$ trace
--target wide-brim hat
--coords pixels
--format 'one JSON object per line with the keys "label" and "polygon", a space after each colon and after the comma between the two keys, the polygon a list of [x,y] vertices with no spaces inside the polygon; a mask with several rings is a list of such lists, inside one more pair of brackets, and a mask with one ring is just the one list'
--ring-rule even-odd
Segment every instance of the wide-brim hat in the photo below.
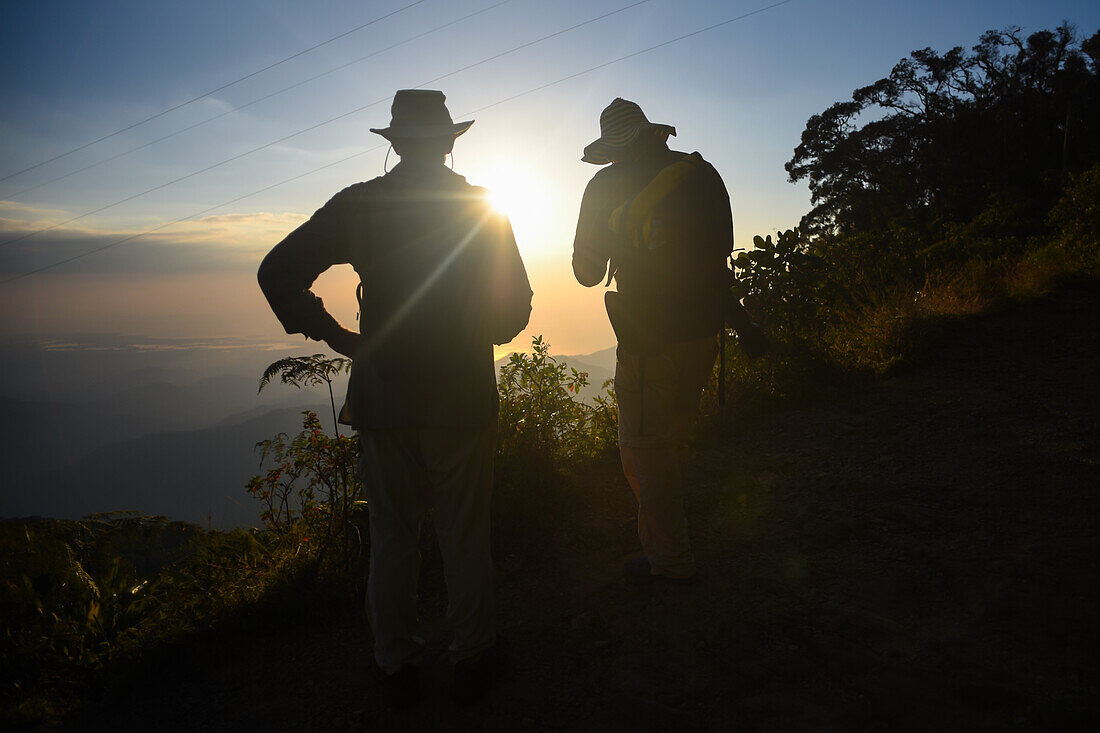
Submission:
{"label": "wide-brim hat", "polygon": [[474,122],[473,120],[455,123],[446,107],[443,91],[411,89],[396,91],[391,108],[391,122],[388,128],[370,128],[371,132],[378,134],[391,141],[395,139],[456,137],[466,132]]}
{"label": "wide-brim hat", "polygon": [[663,141],[676,134],[675,128],[670,125],[651,123],[637,103],[617,97],[613,102],[602,111],[600,118],[601,137],[584,148],[582,161],[598,165],[604,165],[612,162],[611,156],[632,144],[642,133],[653,133]]}

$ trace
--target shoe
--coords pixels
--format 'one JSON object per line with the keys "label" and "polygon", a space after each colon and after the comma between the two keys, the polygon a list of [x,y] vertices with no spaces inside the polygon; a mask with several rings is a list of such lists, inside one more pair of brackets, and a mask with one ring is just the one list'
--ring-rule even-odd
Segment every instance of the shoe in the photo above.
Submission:
{"label": "shoe", "polygon": [[456,661],[452,667],[451,698],[457,705],[468,705],[477,702],[485,697],[495,679],[503,675],[506,670],[508,661],[504,642],[499,638],[493,645],[473,657]]}
{"label": "shoe", "polygon": [[684,577],[672,577],[653,573],[651,564],[646,556],[639,556],[628,559],[623,566],[624,575],[631,582],[640,584],[658,581],[678,585],[689,585],[697,583],[698,579],[696,574]]}
{"label": "shoe", "polygon": [[382,673],[383,683],[386,698],[395,709],[406,709],[414,706],[420,701],[420,664],[415,664],[404,667],[393,673]]}

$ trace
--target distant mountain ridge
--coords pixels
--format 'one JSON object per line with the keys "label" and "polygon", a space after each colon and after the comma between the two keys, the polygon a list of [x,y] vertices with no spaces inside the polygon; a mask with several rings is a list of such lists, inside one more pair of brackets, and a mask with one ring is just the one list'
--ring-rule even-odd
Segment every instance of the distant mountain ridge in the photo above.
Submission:
{"label": "distant mountain ridge", "polygon": [[[91,352],[58,354],[65,368],[40,375],[30,383],[55,387],[48,392],[32,388],[30,396],[12,395],[0,397],[0,460],[7,469],[0,481],[0,517],[35,515],[74,518],[102,511],[131,510],[225,528],[258,523],[260,506],[245,492],[245,481],[259,470],[255,444],[280,432],[296,433],[301,427],[301,409],[315,409],[328,430],[331,421],[326,389],[295,389],[276,382],[257,395],[259,370],[249,371],[278,355],[271,353],[254,354],[240,363],[224,364],[212,358],[210,367],[230,370],[203,377],[203,370],[158,358],[158,362],[124,370],[116,353]],[[614,373],[614,347],[583,355],[553,355],[557,360],[589,374],[590,385],[581,392],[581,399],[591,400]],[[81,356],[90,362],[112,366],[108,370],[82,370]],[[339,402],[346,391],[346,377],[340,379],[333,390]],[[33,365],[23,362],[19,367],[25,374]],[[498,371],[507,356],[496,361]]]}

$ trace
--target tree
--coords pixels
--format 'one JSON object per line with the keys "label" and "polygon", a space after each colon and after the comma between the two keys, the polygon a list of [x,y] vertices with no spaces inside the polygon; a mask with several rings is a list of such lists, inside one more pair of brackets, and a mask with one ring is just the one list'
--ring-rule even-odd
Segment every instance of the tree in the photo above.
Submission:
{"label": "tree", "polygon": [[808,180],[814,206],[802,220],[801,231],[812,238],[881,232],[901,227],[916,234],[917,247],[927,248],[945,239],[958,227],[978,220],[996,236],[1021,238],[1038,232],[1067,175],[1083,171],[1100,160],[1100,86],[1098,82],[1100,31],[1079,45],[1069,25],[1053,31],[1040,31],[1022,39],[1019,28],[987,32],[969,52],[958,46],[941,55],[929,48],[915,51],[896,65],[887,77],[854,91],[851,101],[839,102],[809,119],[799,144],[786,168],[792,182]]}

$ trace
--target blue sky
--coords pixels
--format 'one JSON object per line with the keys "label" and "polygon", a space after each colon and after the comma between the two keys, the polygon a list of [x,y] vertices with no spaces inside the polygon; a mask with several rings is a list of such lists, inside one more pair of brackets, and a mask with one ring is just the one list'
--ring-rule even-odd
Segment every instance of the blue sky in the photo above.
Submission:
{"label": "blue sky", "polygon": [[[241,159],[0,249],[0,279],[157,227],[158,231],[46,272],[0,286],[3,332],[48,335],[61,329],[199,337],[260,337],[279,331],[253,282],[254,268],[264,252],[344,185],[382,174],[386,147],[366,129],[387,124],[390,95],[630,4],[632,0],[510,0],[425,0],[357,32],[141,126],[0,183],[2,240],[67,220],[246,152]],[[652,120],[677,126],[673,148],[701,151],[722,173],[731,194],[738,241],[796,224],[809,205],[806,187],[788,184],[784,168],[808,117],[880,77],[913,49],[971,46],[986,29],[1020,25],[1026,33],[1070,21],[1084,37],[1100,28],[1100,4],[1094,2],[797,0],[502,104],[501,100],[771,3],[650,0],[601,20],[429,84],[445,91],[456,120],[475,110],[476,125],[456,145],[455,168],[472,182],[514,193],[511,215],[537,296],[530,334],[543,332],[559,353],[594,351],[613,342],[597,293],[573,283],[568,258],[582,187],[596,169],[579,161],[582,147],[598,135],[598,112],[616,95],[639,101]],[[413,1],[215,2],[5,2],[0,13],[2,113],[0,117],[0,178],[75,148],[406,5]],[[341,319],[353,318],[352,273],[337,272],[323,278],[320,288]],[[190,131],[55,182],[50,180],[215,117]],[[482,14],[354,64],[350,62],[487,7]],[[327,169],[220,208],[216,205],[328,164]],[[375,101],[366,109],[253,153],[256,148]],[[346,63],[344,68],[240,110],[243,105]],[[165,225],[209,209],[197,220]]]}

